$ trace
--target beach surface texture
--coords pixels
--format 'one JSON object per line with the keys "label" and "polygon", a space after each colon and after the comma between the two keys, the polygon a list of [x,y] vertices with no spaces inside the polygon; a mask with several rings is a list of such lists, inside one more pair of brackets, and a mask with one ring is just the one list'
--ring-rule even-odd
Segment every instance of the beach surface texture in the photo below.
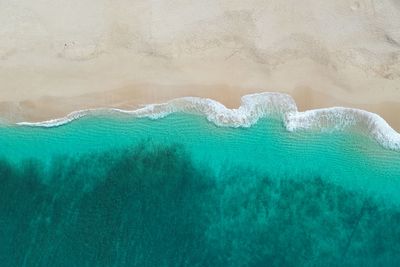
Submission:
{"label": "beach surface texture", "polygon": [[240,106],[240,97],[246,94],[269,91],[289,93],[295,99],[300,110],[339,106],[359,108],[379,114],[395,129],[400,130],[400,4],[396,1],[350,0],[327,1],[305,0],[300,4],[296,1],[233,1],[128,1],[122,0],[70,1],[1,1],[0,6],[0,82],[0,114],[2,119],[10,122],[47,120],[56,118],[81,109],[107,107],[133,109],[143,104],[158,103],[184,96],[195,96],[212,98],[232,108]]}

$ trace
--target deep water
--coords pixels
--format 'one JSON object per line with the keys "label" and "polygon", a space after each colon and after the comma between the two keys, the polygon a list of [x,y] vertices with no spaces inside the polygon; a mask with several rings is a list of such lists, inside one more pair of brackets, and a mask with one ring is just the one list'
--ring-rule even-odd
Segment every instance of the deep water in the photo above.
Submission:
{"label": "deep water", "polygon": [[382,149],[367,137],[357,133],[287,133],[279,120],[264,120],[247,129],[218,128],[198,116],[179,114],[155,121],[122,117],[96,117],[83,119],[61,127],[49,129],[22,127],[3,127],[0,131],[1,160],[0,165],[0,266],[397,266],[400,261],[400,180],[399,153]]}

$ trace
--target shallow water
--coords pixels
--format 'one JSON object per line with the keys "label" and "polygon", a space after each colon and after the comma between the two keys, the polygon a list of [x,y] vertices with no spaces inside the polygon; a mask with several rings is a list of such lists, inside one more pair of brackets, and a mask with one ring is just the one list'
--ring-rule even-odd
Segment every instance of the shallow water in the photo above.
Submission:
{"label": "shallow water", "polygon": [[363,133],[347,132],[320,133],[307,131],[287,132],[279,119],[265,118],[248,128],[217,127],[201,116],[178,113],[156,120],[132,118],[127,115],[88,116],[63,126],[51,128],[4,126],[0,127],[0,262],[5,266],[289,266],[396,266],[400,259],[400,152],[385,149]]}

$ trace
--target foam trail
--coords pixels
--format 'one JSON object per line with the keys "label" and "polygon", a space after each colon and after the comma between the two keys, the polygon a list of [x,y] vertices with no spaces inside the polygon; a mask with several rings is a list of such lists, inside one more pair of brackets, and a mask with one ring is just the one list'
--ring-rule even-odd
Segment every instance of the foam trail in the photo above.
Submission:
{"label": "foam trail", "polygon": [[385,120],[378,115],[373,113],[358,109],[338,107],[311,110],[299,113],[296,104],[293,98],[287,94],[277,93],[261,93],[242,96],[240,108],[232,109],[226,108],[223,104],[211,99],[195,97],[186,97],[174,99],[168,102],[160,104],[151,104],[135,110],[109,109],[90,109],[73,112],[63,118],[39,122],[21,122],[16,124],[20,125],[46,127],[54,127],[63,125],[87,115],[99,112],[114,112],[128,114],[135,117],[146,117],[154,119],[161,118],[176,112],[180,112],[200,114],[204,116],[210,121],[219,126],[234,127],[249,127],[254,124],[262,117],[277,116],[283,119],[285,126],[288,131],[308,130],[321,131],[340,131],[350,129],[360,130],[368,134],[384,147],[386,148],[400,151],[400,134],[395,131]]}
{"label": "foam trail", "polygon": [[317,109],[303,112],[288,113],[285,120],[285,126],[289,131],[304,130],[333,131],[351,129],[360,130],[368,134],[376,140],[381,145],[386,148],[400,151],[400,134],[395,131],[382,117],[374,113],[358,109],[339,107],[335,107],[331,108]]}

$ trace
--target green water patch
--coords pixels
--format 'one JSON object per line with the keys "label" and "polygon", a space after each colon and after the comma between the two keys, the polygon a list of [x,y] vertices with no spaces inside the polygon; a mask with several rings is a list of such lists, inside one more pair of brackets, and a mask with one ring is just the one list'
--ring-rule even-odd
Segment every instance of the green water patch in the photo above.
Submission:
{"label": "green water patch", "polygon": [[[304,171],[296,173],[272,172],[236,159],[215,169],[215,163],[199,160],[201,153],[196,154],[190,144],[182,143],[169,144],[146,139],[135,145],[76,155],[66,154],[52,157],[49,162],[36,157],[16,162],[5,159],[0,161],[0,261],[2,266],[396,266],[400,260],[400,208],[371,195],[351,189],[338,183],[327,173],[318,175],[313,171],[308,174]],[[234,134],[241,135],[247,131],[241,130],[229,136],[219,135],[223,139],[236,140]],[[263,165],[272,166],[267,158],[263,158]]]}
{"label": "green water patch", "polygon": [[216,173],[223,171],[228,166],[247,166],[266,173],[270,177],[296,177],[323,176],[331,182],[357,192],[377,196],[389,202],[400,204],[400,153],[383,148],[367,135],[359,132],[336,131],[328,132],[308,131],[288,132],[281,120],[274,118],[263,118],[250,128],[241,128],[219,127],[209,122],[202,116],[190,114],[177,113],[161,119],[136,118],[126,115],[102,115],[85,117],[60,127],[48,128],[14,126],[14,127],[0,127],[0,155],[15,164],[28,159],[35,159],[45,162],[47,166],[53,166],[54,158],[67,156],[74,158],[92,153],[96,154],[137,145],[145,139],[148,143],[169,145],[178,143],[183,144],[190,155],[192,161],[199,165],[205,164]]}

